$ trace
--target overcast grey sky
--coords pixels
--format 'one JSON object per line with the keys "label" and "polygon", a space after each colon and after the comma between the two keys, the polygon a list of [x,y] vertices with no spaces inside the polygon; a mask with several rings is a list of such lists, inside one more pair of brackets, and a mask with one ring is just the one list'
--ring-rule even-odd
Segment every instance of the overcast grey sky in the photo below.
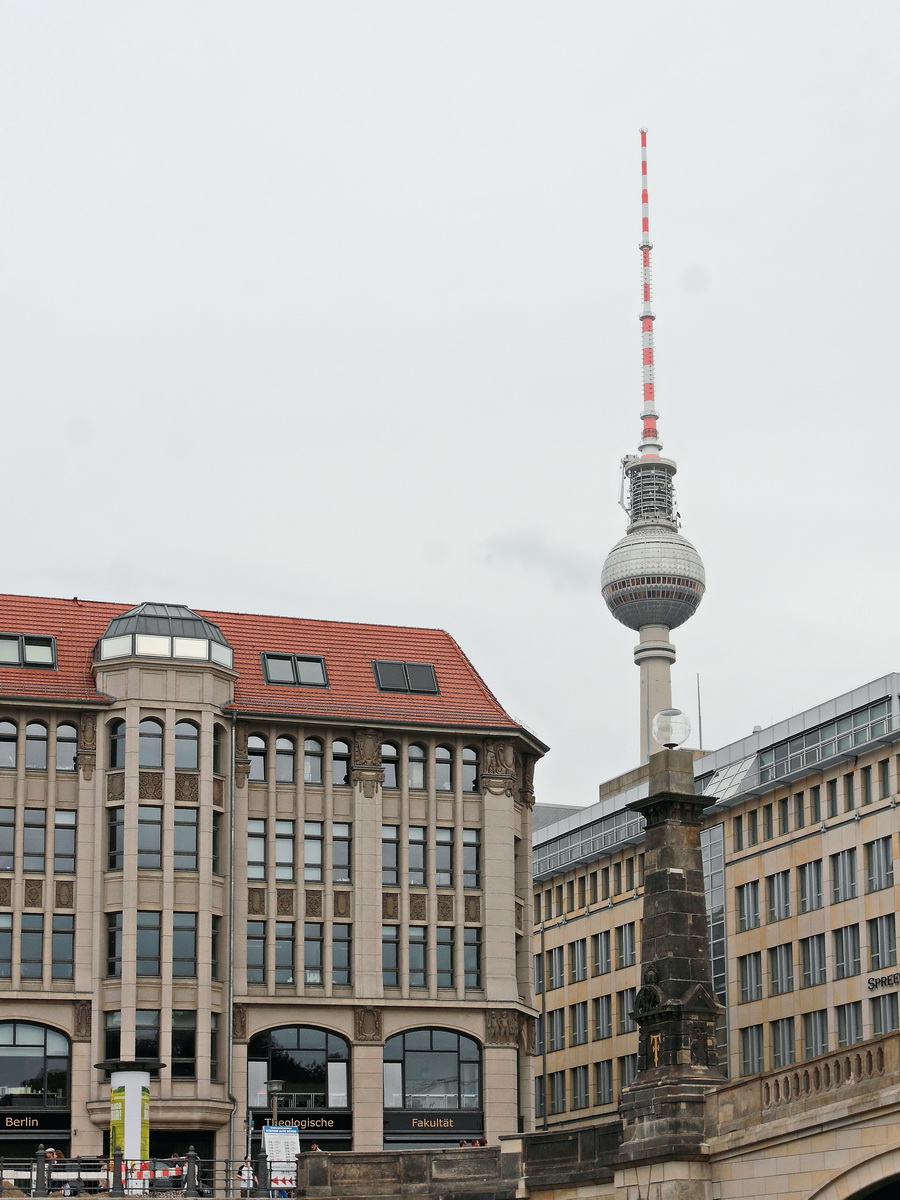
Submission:
{"label": "overcast grey sky", "polygon": [[709,589],[696,617],[676,633],[675,702],[695,720],[695,675],[702,676],[705,745],[720,744],[900,666],[896,619],[898,230],[898,4],[871,2],[658,3],[401,0],[207,0],[6,0],[0,8],[0,153],[3,557],[0,590],[443,627],[453,632],[509,711],[554,747],[537,778],[545,802],[592,803],[599,781],[636,764],[638,740],[634,635],[609,617],[598,590],[601,561],[625,528],[617,502],[619,460],[640,437],[639,126],[648,125],[659,399],[664,450],[676,459],[683,530],[704,556]]}

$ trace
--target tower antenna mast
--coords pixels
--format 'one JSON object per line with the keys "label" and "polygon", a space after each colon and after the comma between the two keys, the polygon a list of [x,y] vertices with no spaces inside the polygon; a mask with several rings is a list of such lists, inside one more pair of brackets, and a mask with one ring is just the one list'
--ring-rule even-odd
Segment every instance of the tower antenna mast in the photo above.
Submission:
{"label": "tower antenna mast", "polygon": [[652,724],[656,714],[671,707],[671,666],[676,657],[668,633],[693,615],[705,591],[705,574],[701,558],[691,543],[679,533],[674,496],[675,461],[661,456],[662,444],[658,435],[655,389],[654,327],[651,290],[651,253],[647,165],[647,129],[641,128],[641,211],[642,308],[640,315],[642,335],[643,389],[642,432],[638,455],[628,455],[623,461],[623,491],[628,490],[624,506],[629,518],[627,533],[608,554],[602,572],[602,594],[614,618],[640,634],[634,654],[641,673],[640,732],[641,759],[645,762],[653,751]]}

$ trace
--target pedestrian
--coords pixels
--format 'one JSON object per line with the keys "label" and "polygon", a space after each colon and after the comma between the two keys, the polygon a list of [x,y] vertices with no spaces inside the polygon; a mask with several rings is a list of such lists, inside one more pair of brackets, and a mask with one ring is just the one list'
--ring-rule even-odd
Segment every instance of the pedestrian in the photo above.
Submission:
{"label": "pedestrian", "polygon": [[322,1152],[320,1147],[316,1142],[312,1143],[310,1148],[310,1152]]}
{"label": "pedestrian", "polygon": [[237,1175],[240,1180],[240,1189],[242,1197],[249,1197],[254,1186],[257,1182],[257,1178],[255,1174],[249,1158],[245,1158],[238,1171]]}

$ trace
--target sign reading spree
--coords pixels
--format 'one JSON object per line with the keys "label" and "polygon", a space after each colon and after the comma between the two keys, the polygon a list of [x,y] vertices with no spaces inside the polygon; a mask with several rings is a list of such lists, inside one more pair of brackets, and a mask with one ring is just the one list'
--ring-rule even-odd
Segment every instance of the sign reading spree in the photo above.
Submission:
{"label": "sign reading spree", "polygon": [[867,986],[869,991],[900,984],[900,972],[895,972],[891,974],[877,977],[871,975],[867,980]]}

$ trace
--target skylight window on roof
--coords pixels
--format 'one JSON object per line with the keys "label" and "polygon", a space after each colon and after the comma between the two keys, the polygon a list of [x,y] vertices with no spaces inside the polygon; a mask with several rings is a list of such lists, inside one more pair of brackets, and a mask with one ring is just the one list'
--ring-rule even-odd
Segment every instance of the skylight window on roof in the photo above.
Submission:
{"label": "skylight window on roof", "polygon": [[0,637],[0,667],[30,667],[56,669],[56,651],[55,638],[29,635],[2,633]]}
{"label": "skylight window on roof", "polygon": [[375,660],[372,664],[378,688],[382,691],[408,692],[418,694],[438,694],[439,690],[433,664],[383,660]]}
{"label": "skylight window on roof", "polygon": [[292,654],[284,654],[264,652],[262,658],[265,676],[267,683],[295,686],[307,686],[328,687],[328,682],[324,659],[320,656]]}

